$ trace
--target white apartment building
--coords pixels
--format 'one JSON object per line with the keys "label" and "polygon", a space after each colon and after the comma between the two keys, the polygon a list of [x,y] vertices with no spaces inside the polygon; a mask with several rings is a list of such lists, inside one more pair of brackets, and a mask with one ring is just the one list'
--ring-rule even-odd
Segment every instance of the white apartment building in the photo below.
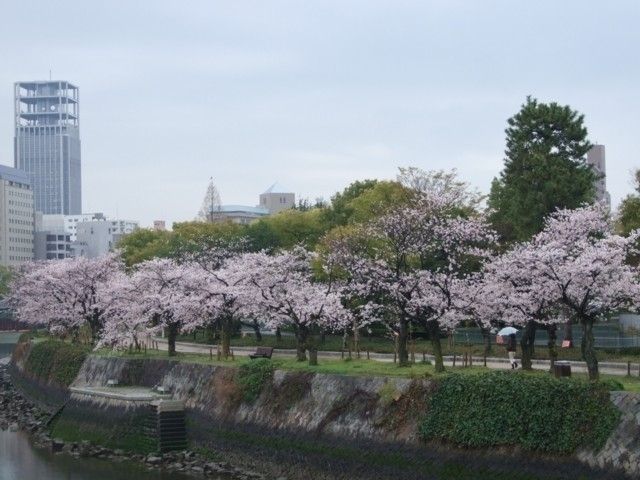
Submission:
{"label": "white apartment building", "polygon": [[266,209],[270,214],[274,214],[284,210],[290,209],[295,206],[295,194],[284,188],[276,182],[272,185],[264,192],[259,197],[259,207]]}
{"label": "white apartment building", "polygon": [[0,264],[4,266],[16,266],[34,259],[34,198],[29,175],[23,171],[2,165],[0,165]]}
{"label": "white apartment building", "polygon": [[139,228],[139,224],[137,221],[112,219],[108,220],[95,220],[78,222],[76,226],[76,239],[72,246],[74,256],[82,256],[90,258],[96,258],[114,250],[119,240],[124,236],[133,232]]}
{"label": "white apartment building", "polygon": [[106,220],[105,214],[97,212],[95,213],[87,213],[75,215],[49,214],[42,215],[41,221],[38,222],[38,231],[59,232],[64,232],[70,235],[72,243],[76,239],[77,224],[81,222],[94,221],[101,221]]}

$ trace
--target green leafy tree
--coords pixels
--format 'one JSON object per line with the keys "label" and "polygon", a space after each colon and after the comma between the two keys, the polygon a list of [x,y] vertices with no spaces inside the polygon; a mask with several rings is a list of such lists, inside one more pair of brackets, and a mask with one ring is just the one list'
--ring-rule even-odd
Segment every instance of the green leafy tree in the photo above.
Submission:
{"label": "green leafy tree", "polygon": [[413,191],[396,181],[379,181],[370,188],[366,189],[359,195],[348,202],[348,208],[350,211],[349,223],[364,223],[381,216],[386,213],[391,209],[407,203],[412,199]]}
{"label": "green leafy tree", "polygon": [[144,261],[159,257],[166,258],[171,257],[176,249],[172,232],[164,231],[156,231],[149,229],[139,229],[125,236],[119,241],[118,246],[124,261],[127,266],[131,266]]}
{"label": "green leafy tree", "polygon": [[636,193],[634,194],[627,195],[621,204],[618,211],[617,226],[621,234],[627,235],[634,230],[640,228],[640,169],[635,171],[634,176],[635,189]]}
{"label": "green leafy tree", "polygon": [[354,199],[358,197],[366,191],[376,186],[377,180],[366,179],[368,180],[356,181],[352,183],[341,192],[338,192],[331,197],[331,205],[323,211],[325,219],[332,227],[342,225],[347,225],[350,221],[354,213],[354,207],[350,204]]}
{"label": "green leafy tree", "polygon": [[12,270],[5,266],[0,266],[0,298],[5,297],[9,290],[9,284],[12,278]]}
{"label": "green leafy tree", "polygon": [[506,241],[526,240],[542,229],[545,217],[559,208],[575,208],[585,203],[593,203],[595,173],[585,161],[585,155],[592,145],[587,139],[587,130],[584,124],[584,116],[566,106],[555,103],[541,103],[529,96],[519,112],[508,120],[506,135],[505,167],[498,178],[494,179],[488,201],[489,206],[492,211],[491,219],[495,227]]}

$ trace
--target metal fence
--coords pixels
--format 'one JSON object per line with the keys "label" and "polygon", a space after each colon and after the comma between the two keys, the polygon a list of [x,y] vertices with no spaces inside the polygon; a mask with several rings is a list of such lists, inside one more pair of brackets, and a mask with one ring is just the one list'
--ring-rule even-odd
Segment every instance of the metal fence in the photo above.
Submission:
{"label": "metal fence", "polygon": [[[609,324],[594,325],[594,338],[596,348],[609,349],[617,349],[640,348],[640,336],[630,332],[623,331],[618,323],[611,323]],[[457,329],[454,333],[454,339],[456,344],[483,344],[484,340],[480,329],[471,327]],[[538,329],[536,335],[535,346],[546,346],[548,342],[548,335],[546,330]],[[582,340],[583,331],[581,325],[573,325],[572,330],[573,344],[579,346]],[[557,345],[560,346],[563,339],[563,331],[559,327],[557,335]],[[495,342],[495,335],[492,335],[492,342]],[[520,332],[517,336],[519,342],[520,338]]]}

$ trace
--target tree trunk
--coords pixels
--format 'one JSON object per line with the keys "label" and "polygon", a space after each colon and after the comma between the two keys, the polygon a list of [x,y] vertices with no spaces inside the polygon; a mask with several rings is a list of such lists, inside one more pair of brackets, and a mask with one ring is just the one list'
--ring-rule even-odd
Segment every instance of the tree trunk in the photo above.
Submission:
{"label": "tree trunk", "polygon": [[168,351],[168,356],[176,356],[176,341],[178,333],[178,325],[175,323],[170,323],[167,327]]}
{"label": "tree trunk", "polygon": [[101,334],[102,326],[99,316],[95,315],[92,315],[89,321],[89,325],[91,332],[91,345],[95,345],[99,342]]}
{"label": "tree trunk", "polygon": [[255,337],[257,342],[261,343],[262,341],[262,336],[258,322],[254,319],[252,323],[252,327],[254,331]]}
{"label": "tree trunk", "polygon": [[221,329],[221,354],[224,359],[226,359],[230,356],[231,352],[230,346],[232,329],[232,318],[226,317],[221,319],[220,323]]}
{"label": "tree trunk", "polygon": [[280,343],[282,339],[281,335],[281,331],[279,327],[277,327],[275,331],[275,334],[277,343]]}
{"label": "tree trunk", "polygon": [[358,329],[356,320],[354,318],[353,327],[353,342],[354,350],[356,354],[356,358],[360,359],[360,340],[359,329]]}
{"label": "tree trunk", "polygon": [[532,370],[532,360],[535,349],[535,339],[537,326],[534,321],[531,320],[526,323],[524,327],[520,344],[521,344],[522,354],[522,370]]}
{"label": "tree trunk", "polygon": [[492,335],[489,329],[485,328],[481,328],[481,332],[483,337],[484,351],[484,356],[489,356],[492,350],[492,344],[491,339]]}
{"label": "tree trunk", "polygon": [[215,329],[215,322],[208,322],[206,326],[205,327],[205,341],[206,343],[211,345],[215,343],[216,338]]}
{"label": "tree trunk", "polygon": [[557,325],[552,324],[547,326],[548,338],[548,347],[550,362],[550,371],[553,372],[554,366],[558,356],[556,345],[557,331]]}
{"label": "tree trunk", "polygon": [[570,318],[564,325],[564,336],[563,340],[565,341],[569,341],[569,347],[573,347],[572,325],[572,321]]}
{"label": "tree trunk", "polygon": [[306,344],[307,349],[309,353],[309,366],[317,366],[318,364],[317,358],[318,350],[317,342],[320,332],[317,326],[313,326],[312,328],[308,329]]}
{"label": "tree trunk", "polygon": [[593,319],[587,317],[580,320],[583,327],[583,334],[581,348],[583,358],[587,364],[589,379],[595,381],[599,379],[598,363],[595,349],[593,331]]}
{"label": "tree trunk", "polygon": [[303,325],[295,326],[296,348],[296,355],[297,361],[306,361],[307,359],[306,355],[307,341],[309,331],[307,327]]}
{"label": "tree trunk", "polygon": [[318,352],[317,348],[313,347],[312,347],[310,348],[309,349],[309,365],[312,366],[317,366],[318,364]]}
{"label": "tree trunk", "polygon": [[400,366],[405,366],[409,365],[408,344],[408,321],[404,318],[401,317],[399,323],[399,330],[397,340],[398,360]]}
{"label": "tree trunk", "polygon": [[440,331],[438,323],[435,321],[427,322],[427,329],[432,347],[434,356],[435,364],[435,372],[444,372],[445,370],[443,359],[442,349],[441,345],[440,336]]}

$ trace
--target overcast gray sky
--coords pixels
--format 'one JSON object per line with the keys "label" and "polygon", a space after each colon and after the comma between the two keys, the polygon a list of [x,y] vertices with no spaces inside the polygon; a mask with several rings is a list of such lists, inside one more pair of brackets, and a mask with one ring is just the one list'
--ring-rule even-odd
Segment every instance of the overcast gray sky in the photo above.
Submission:
{"label": "overcast gray sky", "polygon": [[304,198],[328,197],[358,178],[394,178],[398,166],[416,166],[426,169],[457,168],[461,176],[484,192],[502,168],[506,119],[517,111],[527,95],[570,105],[585,114],[591,140],[607,145],[608,186],[615,204],[631,190],[630,171],[638,166],[638,138],[640,131],[640,2],[635,0],[610,2],[539,0],[427,1],[391,0],[281,1],[271,0],[187,1],[2,1],[0,9],[0,163],[13,164],[13,81],[49,78],[69,80],[80,87],[84,209],[141,220],[144,226],[159,218],[169,222],[192,219],[200,207],[210,175],[214,177],[224,203],[256,204],[260,193],[276,180]]}

